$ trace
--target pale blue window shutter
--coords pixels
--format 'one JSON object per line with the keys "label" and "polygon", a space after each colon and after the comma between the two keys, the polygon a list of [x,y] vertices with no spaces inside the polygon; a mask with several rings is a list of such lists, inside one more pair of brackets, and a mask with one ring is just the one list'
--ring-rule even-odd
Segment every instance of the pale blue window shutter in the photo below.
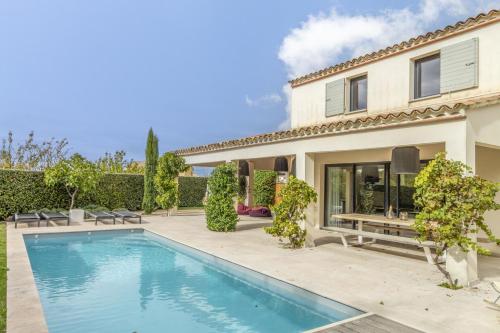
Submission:
{"label": "pale blue window shutter", "polygon": [[441,62],[440,92],[444,93],[475,87],[478,85],[478,38],[475,38],[465,41],[442,48],[440,52]]}
{"label": "pale blue window shutter", "polygon": [[345,96],[344,87],[344,79],[340,79],[326,84],[326,104],[325,113],[326,117],[328,117],[344,113],[344,107],[345,103],[344,100]]}

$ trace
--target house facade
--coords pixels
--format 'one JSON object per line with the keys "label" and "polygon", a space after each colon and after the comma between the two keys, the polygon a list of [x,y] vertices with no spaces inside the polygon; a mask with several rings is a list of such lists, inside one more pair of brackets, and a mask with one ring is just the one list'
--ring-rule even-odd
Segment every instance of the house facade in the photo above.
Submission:
{"label": "house facade", "polygon": [[[184,156],[188,164],[195,166],[212,166],[229,161],[247,161],[251,169],[273,169],[275,158],[284,157],[288,160],[289,172],[313,186],[318,194],[318,202],[309,208],[307,228],[345,227],[337,215],[352,213],[387,215],[389,211],[397,217],[402,213],[412,217],[416,212],[412,197],[415,174],[395,173],[391,164],[394,147],[411,147],[416,150],[421,168],[439,152],[446,152],[448,158],[466,163],[479,176],[496,182],[500,182],[500,11],[494,10],[447,27],[290,81],[291,89],[291,129],[287,130],[178,150],[177,154]],[[500,235],[500,213],[492,212],[487,214],[487,222],[496,234]],[[498,247],[485,241],[483,245],[497,252]],[[474,266],[474,258],[469,258],[468,264]],[[482,242],[484,235],[477,235]]]}

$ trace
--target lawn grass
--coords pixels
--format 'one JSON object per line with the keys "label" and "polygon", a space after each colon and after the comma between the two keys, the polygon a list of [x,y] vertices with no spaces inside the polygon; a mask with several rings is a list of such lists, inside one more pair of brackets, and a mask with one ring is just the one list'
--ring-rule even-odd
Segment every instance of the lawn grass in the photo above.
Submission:
{"label": "lawn grass", "polygon": [[5,223],[0,223],[0,333],[4,333],[6,330],[6,312],[7,308],[6,299],[7,274],[6,244],[6,228]]}

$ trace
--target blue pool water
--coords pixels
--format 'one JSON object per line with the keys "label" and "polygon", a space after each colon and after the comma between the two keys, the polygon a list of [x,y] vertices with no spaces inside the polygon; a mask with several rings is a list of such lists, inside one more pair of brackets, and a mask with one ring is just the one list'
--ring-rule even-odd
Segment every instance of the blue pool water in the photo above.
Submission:
{"label": "blue pool water", "polygon": [[142,230],[36,235],[25,235],[25,242],[50,333],[111,332],[125,333],[172,332],[299,332],[360,314],[358,310],[316,295],[288,284]]}

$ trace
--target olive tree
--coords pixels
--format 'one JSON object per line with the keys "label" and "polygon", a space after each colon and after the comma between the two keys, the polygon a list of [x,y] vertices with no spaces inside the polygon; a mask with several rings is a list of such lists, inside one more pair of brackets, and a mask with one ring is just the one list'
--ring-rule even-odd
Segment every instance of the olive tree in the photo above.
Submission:
{"label": "olive tree", "polygon": [[179,198],[177,177],[179,176],[179,173],[187,171],[189,167],[185,162],[184,158],[169,152],[163,155],[159,158],[156,171],[156,175],[154,177],[154,182],[156,193],[156,202],[161,208],[170,210],[171,209],[178,205]]}
{"label": "olive tree", "polygon": [[53,166],[45,169],[44,172],[44,181],[49,186],[63,185],[71,199],[70,208],[71,210],[74,206],[76,197],[80,193],[87,193],[95,190],[97,184],[102,177],[102,173],[96,165],[79,154],[74,154],[68,159],[62,160]]}
{"label": "olive tree", "polygon": [[289,245],[294,248],[301,248],[304,244],[307,231],[298,224],[306,219],[305,210],[309,204],[317,201],[317,194],[313,188],[304,181],[300,180],[293,176],[290,176],[288,182],[280,191],[278,195],[282,200],[272,208],[275,215],[272,226],[265,228],[266,232],[278,238],[281,242],[283,238],[288,238]]}
{"label": "olive tree", "polygon": [[499,209],[500,205],[495,202],[495,196],[498,190],[498,185],[472,174],[471,168],[461,162],[448,160],[444,153],[439,153],[417,176],[415,180],[415,191],[414,198],[416,206],[420,207],[420,211],[417,215],[414,227],[418,235],[418,240],[423,241],[430,240],[435,243],[436,251],[435,264],[447,280],[450,287],[457,288],[457,282],[440,262],[438,258],[451,248],[457,247],[465,252],[472,250],[488,256],[489,251],[478,244],[472,235],[476,234],[481,230],[493,241],[498,243],[499,239],[495,237],[484,221],[484,212]]}

